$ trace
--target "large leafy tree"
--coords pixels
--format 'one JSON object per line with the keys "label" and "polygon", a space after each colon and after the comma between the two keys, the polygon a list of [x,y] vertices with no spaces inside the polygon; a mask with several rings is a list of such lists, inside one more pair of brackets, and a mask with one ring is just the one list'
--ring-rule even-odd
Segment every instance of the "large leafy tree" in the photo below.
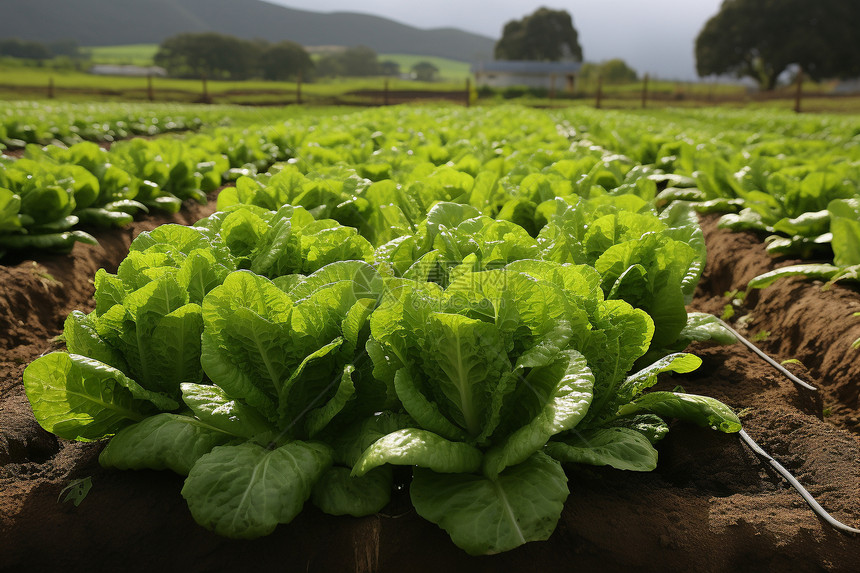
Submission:
{"label": "large leafy tree", "polygon": [[171,37],[162,42],[154,58],[155,64],[165,68],[170,75],[180,77],[198,77],[203,76],[213,79],[243,80],[254,76],[259,68],[262,45],[234,37],[215,33],[203,33],[197,34],[187,33]]}
{"label": "large leafy tree", "polygon": [[860,53],[858,49],[857,32],[860,28],[860,3],[835,0],[724,0],[719,12],[708,21],[697,37],[695,47],[697,71],[699,75],[726,74],[754,78],[764,90],[774,89],[779,76],[792,65],[799,65],[814,81],[830,77],[848,77],[860,75]]}
{"label": "large leafy tree", "polygon": [[550,9],[542,7],[520,20],[509,21],[504,27],[502,37],[495,46],[495,58],[505,60],[522,60],[555,61],[567,58],[582,61],[582,49],[578,41],[578,34],[573,25],[572,17],[567,11]]}
{"label": "large leafy tree", "polygon": [[288,41],[283,41],[266,47],[262,54],[262,67],[264,78],[274,80],[290,80],[300,77],[307,79],[313,74],[315,66],[309,55],[301,45]]}

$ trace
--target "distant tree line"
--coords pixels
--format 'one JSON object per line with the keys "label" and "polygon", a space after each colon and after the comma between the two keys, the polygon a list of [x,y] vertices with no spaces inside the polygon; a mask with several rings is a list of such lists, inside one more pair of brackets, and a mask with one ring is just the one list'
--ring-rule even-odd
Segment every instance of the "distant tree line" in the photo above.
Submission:
{"label": "distant tree line", "polygon": [[0,39],[0,56],[36,60],[46,60],[58,57],[64,56],[72,58],[80,58],[84,56],[77,42],[73,40],[66,40],[48,43],[44,43],[33,41],[22,40],[15,38],[9,39]]}
{"label": "distant tree line", "polygon": [[317,63],[317,70],[320,77],[328,77],[351,76],[357,77],[384,75],[376,52],[365,46],[359,46],[332,52],[321,57]]}
{"label": "distant tree line", "polygon": [[260,77],[273,80],[292,80],[300,76],[308,77],[313,74],[315,67],[309,55],[301,45],[287,40],[272,44],[262,40],[246,40],[231,36],[215,33],[186,33],[171,37],[162,42],[154,58],[154,63],[164,68],[170,76],[190,78],[206,77],[210,79],[233,80],[243,80]]}
{"label": "distant tree line", "polygon": [[[299,78],[306,82],[321,77],[399,76],[401,72],[399,64],[392,61],[380,61],[376,52],[365,46],[335,49],[314,60],[304,47],[291,41],[272,43],[261,40],[246,40],[236,37],[215,33],[184,33],[167,39],[160,45],[153,62],[162,67],[173,77],[243,80],[258,78],[281,81],[293,81]],[[433,81],[440,70],[430,62],[419,62],[412,67],[413,76],[420,80]]]}
{"label": "distant tree line", "polygon": [[[365,45],[335,51],[320,58],[317,63],[317,74],[321,77],[329,77],[350,76],[354,77],[367,76],[400,76],[402,72],[398,63],[390,60],[379,61],[376,53]],[[435,81],[440,70],[432,62],[420,61],[410,67],[411,77],[420,81]]]}

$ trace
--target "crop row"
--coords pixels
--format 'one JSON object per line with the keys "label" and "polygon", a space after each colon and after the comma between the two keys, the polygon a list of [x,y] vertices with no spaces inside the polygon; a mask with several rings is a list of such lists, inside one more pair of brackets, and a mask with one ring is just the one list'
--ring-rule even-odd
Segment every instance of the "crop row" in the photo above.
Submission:
{"label": "crop row", "polygon": [[149,137],[167,133],[197,131],[205,127],[250,125],[273,121],[290,114],[283,110],[246,108],[234,106],[201,106],[173,104],[145,104],[109,103],[90,104],[59,102],[10,101],[0,103],[0,149],[19,149],[28,144],[46,145],[57,144],[69,146],[82,141],[109,143],[137,136]]}
{"label": "crop row", "polygon": [[27,145],[21,158],[0,158],[0,257],[4,251],[27,252],[36,250],[66,252],[78,241],[93,243],[94,239],[79,227],[102,228],[128,225],[137,213],[153,210],[177,212],[184,200],[207,201],[206,194],[243,174],[254,173],[290,156],[291,136],[285,129],[270,128],[251,134],[247,129],[222,127],[182,138],[134,139],[116,142],[108,151],[91,142],[79,142],[68,147],[56,145],[42,147],[32,144]]}
{"label": "crop row", "polygon": [[680,419],[731,433],[741,429],[737,415],[715,399],[678,392],[648,392],[660,373],[693,371],[702,361],[683,351],[692,340],[733,341],[713,318],[685,312],[706,258],[695,212],[682,202],[658,212],[654,200],[668,175],[592,145],[575,144],[546,114],[511,107],[478,112],[450,107],[367,111],[279,125],[290,138],[291,159],[242,178],[218,195],[218,212],[190,227],[166,225],[138,236],[115,274],[97,272],[94,311],[69,315],[63,335],[68,351],[41,356],[25,369],[24,384],[38,422],[66,440],[109,440],[99,459],[106,467],[169,469],[186,476],[182,492],[195,519],[203,526],[230,537],[256,538],[295,518],[308,499],[328,514],[367,515],[386,506],[396,482],[392,466],[411,466],[410,494],[417,513],[443,528],[457,545],[474,555],[504,551],[551,535],[569,492],[562,463],[606,465],[625,470],[651,471],[658,461],[654,444],[668,432],[666,420]]}
{"label": "crop row", "polygon": [[[431,108],[402,118],[383,112],[352,115],[346,120],[329,112],[264,126],[217,128],[182,138],[137,139],[115,143],[108,152],[87,141],[68,146],[27,146],[22,160],[0,160],[0,251],[24,251],[38,248],[56,251],[69,250],[76,241],[94,240],[75,226],[125,225],[137,212],[152,209],[175,211],[184,199],[204,200],[206,192],[243,173],[255,173],[278,161],[291,159],[311,176],[323,169],[330,173],[349,166],[335,187],[348,195],[350,181],[387,179],[397,184],[404,180],[419,179],[434,170],[433,185],[443,185],[450,200],[481,171],[479,185],[485,185],[484,204],[476,205],[486,214],[516,221],[534,233],[534,208],[540,200],[575,191],[587,195],[591,185],[634,185],[647,200],[656,192],[656,183],[648,179],[648,170],[632,169],[634,163],[619,157],[604,162],[607,153],[592,149],[568,154],[569,141],[544,114],[530,113],[526,124],[516,123],[522,114],[502,111],[487,116],[448,109],[449,125]],[[528,198],[511,189],[525,173],[537,172],[551,162],[559,163],[549,177],[534,179]],[[403,130],[403,121],[423,123],[428,129]],[[539,150],[530,157],[524,157],[514,147]],[[275,208],[288,199],[276,196],[267,205]],[[419,198],[418,210],[425,214],[427,205]],[[585,177],[570,179],[581,171]]]}
{"label": "crop row", "polygon": [[[348,164],[362,179],[396,181],[422,176],[428,164],[450,168],[445,184],[456,186],[457,175],[500,170],[502,187],[516,182],[517,172],[504,162],[513,155],[534,174],[565,153],[572,139],[582,148],[575,159],[566,158],[564,183],[546,182],[525,198],[518,190],[506,198],[515,200],[505,205],[499,192],[478,208],[488,215],[515,221],[534,233],[533,209],[542,199],[569,191],[588,194],[588,185],[637,185],[627,190],[651,200],[653,183],[659,186],[658,206],[678,200],[691,202],[698,211],[725,211],[721,226],[763,233],[771,253],[826,261],[826,265],[790,269],[782,274],[803,272],[827,279],[856,278],[860,255],[860,203],[856,181],[860,180],[860,127],[852,119],[795,117],[771,112],[723,113],[675,110],[671,115],[598,112],[587,110],[560,112],[552,118],[540,113],[467,114],[463,121],[450,109],[435,122],[429,117],[438,113],[431,108],[404,119],[433,127],[404,130],[394,114],[376,111],[351,116],[347,124],[327,110],[317,122],[305,117],[285,123],[289,138],[268,128],[225,130],[179,144],[163,153],[155,143],[145,152],[146,158],[129,160],[128,152],[100,157],[91,149],[46,153],[30,147],[27,157],[36,160],[51,154],[51,162],[83,166],[99,179],[120,169],[127,171],[132,183],[108,181],[93,200],[92,178],[81,174],[79,182],[64,169],[44,177],[49,183],[36,185],[51,198],[21,196],[31,191],[6,180],[0,201],[0,233],[11,234],[6,247],[44,245],[69,248],[76,238],[89,240],[85,235],[66,232],[78,209],[84,209],[84,222],[95,225],[126,222],[142,206],[131,202],[140,188],[143,208],[159,207],[148,194],[170,203],[237,175],[226,170],[254,165],[253,170],[290,157],[315,167]],[[80,106],[61,110],[32,106],[46,121],[64,125],[65,114],[87,117]],[[221,121],[247,122],[263,114],[220,107]],[[535,141],[545,156],[522,157],[510,147],[515,142],[527,149]],[[171,175],[152,174],[151,157],[160,157]],[[122,105],[122,114],[146,116],[144,110]],[[31,236],[46,232],[55,233],[54,242]],[[28,164],[25,173],[47,169],[43,161],[38,168]],[[73,196],[79,186],[88,188],[80,199]],[[196,162],[181,161],[184,154],[196,158]],[[284,116],[285,112],[267,112],[270,117]],[[65,188],[65,199],[57,188]]]}
{"label": "crop row", "polygon": [[805,275],[830,281],[849,279],[857,280],[860,275],[860,123],[855,118],[831,116],[803,117],[764,111],[727,114],[711,111],[676,111],[669,115],[602,114],[600,118],[584,117],[582,112],[566,119],[572,137],[581,141],[592,141],[679,177],[680,184],[664,190],[657,199],[660,205],[679,200],[689,201],[698,211],[724,212],[719,227],[757,232],[766,242],[768,252],[775,256],[789,256],[817,262],[783,268],[753,280],[749,286],[761,288],[784,276]]}
{"label": "crop row", "polygon": [[28,144],[48,145],[54,143],[69,145],[83,141],[110,142],[134,136],[152,136],[164,133],[199,129],[204,123],[204,117],[211,119],[217,116],[200,112],[205,110],[188,106],[130,106],[126,104],[108,104],[92,105],[56,103],[49,105],[36,102],[4,102],[0,108],[0,150],[4,147],[11,149],[22,148]]}

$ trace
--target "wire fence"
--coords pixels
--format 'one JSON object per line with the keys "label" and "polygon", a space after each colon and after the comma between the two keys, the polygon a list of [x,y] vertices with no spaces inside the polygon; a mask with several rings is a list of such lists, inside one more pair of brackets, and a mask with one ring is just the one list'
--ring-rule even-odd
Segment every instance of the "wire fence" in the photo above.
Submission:
{"label": "wire fence", "polygon": [[240,86],[211,90],[205,78],[190,87],[157,86],[150,76],[138,84],[118,87],[55,85],[53,79],[42,85],[0,84],[0,97],[30,99],[153,101],[187,103],[217,103],[256,106],[282,106],[298,104],[379,106],[415,102],[448,101],[468,106],[478,101],[517,101],[535,106],[558,107],[584,105],[607,109],[728,106],[733,107],[761,106],[790,108],[798,112],[827,112],[860,113],[860,92],[839,93],[830,89],[797,84],[770,91],[755,91],[735,86],[723,86],[712,83],[678,82],[649,82],[647,75],[642,81],[632,84],[603,86],[600,81],[572,91],[534,90],[514,86],[504,89],[473,88],[469,79],[463,89],[429,89],[427,84],[419,83],[413,88],[390,89],[388,79],[380,80],[377,88],[345,89],[338,91],[297,82],[294,87],[246,88]]}

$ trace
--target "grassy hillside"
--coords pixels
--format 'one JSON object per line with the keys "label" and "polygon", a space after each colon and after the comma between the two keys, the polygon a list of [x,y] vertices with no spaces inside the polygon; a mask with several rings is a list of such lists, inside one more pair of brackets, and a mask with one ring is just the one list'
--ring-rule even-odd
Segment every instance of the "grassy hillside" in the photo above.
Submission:
{"label": "grassy hillside", "polygon": [[103,46],[129,44],[157,44],[167,37],[184,32],[214,31],[250,39],[261,38],[271,41],[290,40],[305,45],[366,45],[377,52],[435,56],[467,62],[492,54],[494,39],[450,28],[429,30],[420,29],[375,16],[348,12],[320,13],[293,9],[259,0],[78,0],[71,2],[64,0],[0,0],[0,38],[13,37],[44,42],[73,39],[86,46]]}

